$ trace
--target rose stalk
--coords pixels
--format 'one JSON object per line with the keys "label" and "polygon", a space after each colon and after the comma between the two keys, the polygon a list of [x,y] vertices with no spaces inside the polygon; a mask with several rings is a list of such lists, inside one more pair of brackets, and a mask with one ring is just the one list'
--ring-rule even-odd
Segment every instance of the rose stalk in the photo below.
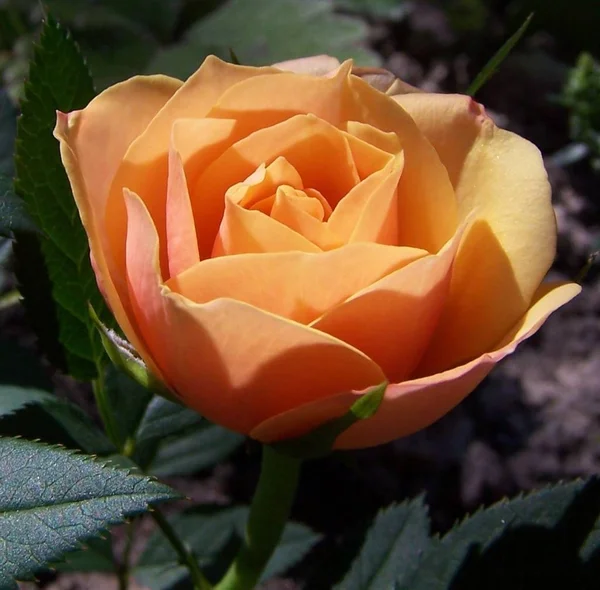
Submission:
{"label": "rose stalk", "polygon": [[[138,76],[105,90],[83,110],[59,115],[55,132],[88,239],[98,283],[123,332],[148,368],[178,400],[214,422],[268,444],[304,435],[345,413],[369,388],[388,381],[378,413],[355,423],[336,438],[334,448],[352,449],[381,444],[424,428],[453,408],[517,345],[536,331],[553,311],[579,293],[577,284],[542,282],[555,256],[556,227],[547,177],[539,150],[528,141],[495,125],[481,106],[466,96],[421,93],[382,70],[354,68],[352,64],[322,56],[257,68],[228,64],[210,56],[186,82],[163,76]],[[219,588],[251,588],[278,538],[291,501],[295,469],[265,450],[265,457],[279,467],[266,466],[250,519],[248,544]],[[277,478],[291,469],[281,513],[269,522]]]}

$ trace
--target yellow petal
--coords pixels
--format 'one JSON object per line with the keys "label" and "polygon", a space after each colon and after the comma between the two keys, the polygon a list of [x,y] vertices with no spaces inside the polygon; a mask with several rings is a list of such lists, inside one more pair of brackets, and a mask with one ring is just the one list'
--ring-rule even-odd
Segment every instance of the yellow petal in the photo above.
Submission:
{"label": "yellow petal", "polygon": [[385,276],[424,256],[426,251],[409,248],[388,247],[370,243],[358,243],[327,252],[315,254],[290,251],[269,254],[226,256],[203,261],[179,276],[169,280],[167,284],[174,291],[197,303],[205,303],[217,298],[228,297],[234,298],[256,307],[301,323],[309,323],[358,292]]}
{"label": "yellow petal", "polygon": [[477,103],[465,96],[421,94],[396,97],[397,101],[409,112],[434,146],[448,170],[456,191],[459,219],[464,219],[473,212],[480,221],[472,227],[461,246],[454,269],[450,297],[434,340],[419,371],[423,375],[436,372],[466,361],[488,349],[513,325],[529,306],[533,295],[549,268],[555,255],[556,225],[550,199],[550,188],[540,153],[534,145],[513,133],[497,128]]}
{"label": "yellow petal", "polygon": [[[466,364],[435,375],[388,386],[382,404],[374,417],[355,424],[338,438],[334,447],[342,449],[363,448],[385,443],[400,437],[409,435],[427,426],[448,412],[473,390],[498,362],[513,352],[519,343],[533,334],[538,330],[550,313],[570,300],[580,291],[579,286],[572,284],[554,285],[541,287],[538,297],[531,308],[501,343],[491,351]],[[348,392],[311,403],[287,412],[266,421],[251,432],[252,437],[267,443],[302,434],[328,420],[343,415],[362,392]]]}
{"label": "yellow petal", "polygon": [[129,191],[125,195],[128,213],[127,261],[130,288],[138,321],[144,332],[150,353],[162,370],[169,385],[183,402],[209,419],[230,429],[246,433],[265,419],[312,400],[330,396],[341,390],[363,388],[382,381],[383,376],[377,365],[357,350],[327,335],[232,299],[219,299],[200,306],[161,285],[158,257],[158,236],[144,203]]}

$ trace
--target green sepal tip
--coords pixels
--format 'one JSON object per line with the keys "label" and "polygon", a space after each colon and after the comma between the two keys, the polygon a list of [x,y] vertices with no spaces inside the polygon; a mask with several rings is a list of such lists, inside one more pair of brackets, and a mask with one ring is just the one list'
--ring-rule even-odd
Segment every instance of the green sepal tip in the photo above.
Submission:
{"label": "green sepal tip", "polygon": [[370,389],[356,401],[352,405],[346,413],[340,417],[330,420],[306,434],[299,437],[278,442],[270,445],[277,451],[297,459],[312,459],[325,456],[330,453],[337,438],[345,431],[360,420],[365,420],[372,417],[378,410],[384,397],[388,383],[386,381]]}

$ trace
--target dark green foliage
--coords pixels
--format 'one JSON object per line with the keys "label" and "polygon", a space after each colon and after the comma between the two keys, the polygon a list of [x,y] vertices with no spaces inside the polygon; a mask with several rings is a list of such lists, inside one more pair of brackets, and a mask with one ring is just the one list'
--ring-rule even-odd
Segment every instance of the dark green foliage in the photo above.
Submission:
{"label": "dark green foliage", "polygon": [[[90,264],[88,245],[60,158],[58,144],[52,135],[57,109],[66,112],[85,106],[94,95],[91,78],[75,44],[57,24],[49,20],[35,49],[22,104],[22,116],[19,121],[16,150],[16,191],[25,203],[27,211],[43,234],[40,238],[19,234],[15,251],[20,289],[33,324],[50,358],[60,364],[64,357],[67,370],[74,376],[81,379],[93,378],[103,353],[99,337],[88,315],[88,300],[98,309],[104,309]],[[57,340],[62,344],[62,351],[56,345]]]}
{"label": "dark green foliage", "polygon": [[[180,537],[191,549],[209,578],[216,581],[223,573],[223,553],[233,553],[243,535],[248,515],[248,508],[243,506],[231,508],[208,506],[176,516],[169,521]],[[134,571],[135,578],[153,590],[165,589],[186,578],[186,570],[179,565],[176,554],[161,534],[155,533],[149,540],[145,550]],[[302,558],[319,539],[318,535],[303,525],[289,522],[284,531],[281,542],[268,564],[262,578],[264,580],[284,572]]]}
{"label": "dark green foliage", "polygon": [[384,509],[378,514],[369,531],[360,553],[342,582],[336,586],[336,590],[378,590],[384,588],[390,588],[408,578],[416,568],[420,558],[433,542],[429,537],[429,518],[422,497],[412,501]]}
{"label": "dark green foliage", "polygon": [[424,554],[415,573],[398,584],[398,590],[499,590],[509,588],[575,588],[579,590],[597,588],[600,571],[600,479],[592,478],[587,481],[578,481],[554,486],[508,501],[504,501],[470,516],[452,530]]}
{"label": "dark green foliage", "polygon": [[569,110],[569,119],[570,135],[572,140],[584,144],[592,157],[592,164],[596,169],[600,168],[600,65],[589,53],[582,53],[579,57],[575,66],[571,71],[560,101]]}
{"label": "dark green foliage", "polygon": [[375,54],[363,46],[367,31],[365,23],[358,19],[333,13],[331,3],[324,0],[259,0],[228,0],[186,31],[183,41],[159,52],[147,68],[150,73],[166,73],[184,79],[194,72],[206,56],[213,53],[225,60],[230,59],[229,48],[233,48],[241,63],[248,65],[263,65],[279,61],[322,53],[334,55],[341,59],[352,57],[361,65],[378,65],[379,60]]}
{"label": "dark green foliage", "polygon": [[192,474],[212,466],[224,460],[236,450],[244,441],[244,436],[208,422],[204,421],[194,427],[160,442],[148,470],[158,477],[165,477]]}
{"label": "dark green foliage", "polygon": [[56,561],[63,553],[77,548],[81,542],[98,534],[112,524],[123,521],[127,517],[147,510],[150,504],[177,498],[178,494],[169,488],[146,477],[137,475],[99,463],[88,456],[78,455],[64,449],[18,439],[0,438],[0,527],[3,541],[0,545],[0,589],[17,588],[13,580],[29,578],[49,562]]}

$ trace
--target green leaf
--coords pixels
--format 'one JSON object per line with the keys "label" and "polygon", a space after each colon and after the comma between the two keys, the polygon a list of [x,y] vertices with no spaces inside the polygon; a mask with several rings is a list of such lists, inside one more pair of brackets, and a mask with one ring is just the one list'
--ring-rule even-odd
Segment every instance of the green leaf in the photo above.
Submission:
{"label": "green leaf", "polygon": [[408,576],[416,567],[421,556],[431,543],[429,536],[429,520],[423,498],[420,497],[414,500],[386,508],[379,513],[368,532],[365,542],[358,556],[342,582],[335,587],[339,590],[378,590],[384,588],[393,588],[396,583]]}
{"label": "green leaf", "polygon": [[212,53],[225,60],[229,59],[229,48],[233,46],[242,63],[248,65],[263,65],[283,60],[324,53],[334,55],[340,59],[353,58],[361,65],[379,65],[379,57],[366,48],[367,26],[363,21],[353,17],[335,14],[329,1],[323,0],[253,0],[229,0],[190,28],[185,35],[184,42],[160,52],[148,67],[147,72],[168,74],[184,79],[196,70],[204,58]]}
{"label": "green leaf", "polygon": [[203,418],[195,412],[189,409],[158,396],[155,396],[148,405],[140,424],[137,435],[137,440],[139,445],[147,444],[156,440],[164,438],[181,432],[186,429],[199,424],[203,422]]}
{"label": "green leaf", "polygon": [[158,477],[166,477],[192,474],[216,464],[223,460],[239,447],[244,442],[244,436],[205,421],[191,431],[169,439],[161,443],[150,465],[149,471]]}
{"label": "green leaf", "polygon": [[120,441],[124,442],[131,438],[133,438],[146,411],[148,405],[153,396],[150,392],[131,379],[113,366],[109,366],[106,371],[105,384],[105,389]]}
{"label": "green leaf", "polygon": [[395,20],[399,20],[404,16],[409,13],[410,9],[409,3],[402,0],[335,0],[334,4],[337,9],[370,16]]}
{"label": "green leaf", "polygon": [[110,467],[83,455],[79,455],[67,450],[29,441],[8,438],[0,440],[0,527],[3,541],[0,545],[0,588],[15,588],[14,579],[29,579],[36,572],[68,551],[78,548],[81,542],[100,533],[112,524],[122,522],[126,517],[146,511],[150,504],[178,498],[177,492],[149,478]]}
{"label": "green leaf", "polygon": [[581,481],[557,485],[508,501],[503,501],[467,518],[426,551],[412,576],[402,579],[397,590],[445,590],[449,588],[497,590],[511,588],[597,588],[598,562],[600,551],[600,478],[591,478],[587,482]]}
{"label": "green leaf", "polygon": [[67,400],[60,399],[48,392],[30,388],[6,385],[0,387],[0,435],[17,436],[33,439],[39,439],[56,444],[61,444],[91,453],[102,454],[112,453],[116,450],[112,444],[82,409]]}
{"label": "green leaf", "polygon": [[385,382],[372,388],[360,397],[343,416],[331,420],[302,436],[292,439],[285,440],[272,445],[277,451],[294,457],[304,459],[317,458],[330,453],[337,437],[359,420],[367,419],[373,416],[380,406],[388,384]]}
{"label": "green leaf", "polygon": [[93,538],[85,542],[83,548],[76,551],[65,554],[62,558],[60,562],[52,564],[53,569],[62,572],[96,572],[115,573],[117,569],[113,555],[111,536],[103,538]]}
{"label": "green leaf", "polygon": [[53,399],[53,395],[45,391],[34,389],[29,389],[17,386],[7,385],[0,385],[0,416],[12,414],[26,406],[33,403],[42,403]]}
{"label": "green leaf", "polygon": [[[310,529],[306,526],[299,523],[291,522],[286,525],[280,542],[268,563],[261,577],[261,582],[276,576],[283,574],[293,566],[301,561],[321,538],[321,536]],[[238,534],[243,534],[243,530],[238,530]]]}
{"label": "green leaf", "polygon": [[[74,42],[55,22],[49,20],[45,23],[39,42],[35,47],[21,105],[22,115],[18,125],[15,162],[17,175],[15,185],[16,192],[24,201],[28,212],[44,235],[39,241],[39,253],[34,252],[36,244],[18,234],[16,256],[20,259],[17,274],[28,311],[34,316],[33,325],[41,334],[43,343],[51,345],[52,336],[58,335],[69,372],[78,379],[90,379],[96,376],[96,367],[103,355],[102,344],[88,313],[88,301],[97,309],[104,309],[91,267],[87,241],[60,157],[58,143],[52,136],[57,110],[68,112],[85,106],[94,96],[93,85],[85,64]],[[40,252],[47,269],[47,277],[40,277]],[[49,285],[53,304],[49,304]],[[39,297],[46,300],[40,306]]]}
{"label": "green leaf", "polygon": [[14,232],[34,232],[38,230],[26,210],[23,201],[14,194],[12,179],[5,176],[0,176],[0,236],[8,237],[12,237]]}
{"label": "green leaf", "polygon": [[[232,540],[238,543],[244,534],[249,508],[240,506],[231,508],[203,507],[197,511],[184,513],[170,519],[170,523],[179,536],[191,549],[198,560],[200,566],[213,581],[221,576],[223,563],[222,555],[224,551],[235,551]],[[187,575],[186,570],[179,565],[177,555],[162,535],[157,531],[150,539],[134,571],[136,579],[153,590],[163,589],[185,579]],[[303,525],[289,522],[285,529],[280,543],[265,569],[262,580],[282,573],[301,560],[321,537]]]}
{"label": "green leaf", "polygon": [[[201,568],[205,569],[213,562],[235,533],[237,521],[243,521],[247,514],[247,509],[243,507],[225,508],[208,506],[203,507],[196,513],[188,512],[168,519],[179,537],[193,552]],[[160,531],[156,531],[150,538],[140,559],[133,572],[137,581],[153,590],[166,588],[186,578],[187,570],[179,564],[178,557],[176,553]]]}
{"label": "green leaf", "polygon": [[534,15],[531,13],[516,32],[509,38],[487,63],[467,89],[466,94],[473,97],[477,92],[493,75],[500,65],[509,54],[521,38],[527,29]]}

